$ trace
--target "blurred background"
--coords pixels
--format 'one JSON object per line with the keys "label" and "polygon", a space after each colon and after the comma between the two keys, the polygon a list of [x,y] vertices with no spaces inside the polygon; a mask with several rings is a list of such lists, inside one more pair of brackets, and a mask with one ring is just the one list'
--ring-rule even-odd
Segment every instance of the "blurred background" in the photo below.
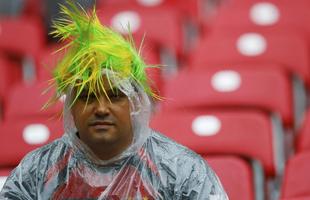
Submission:
{"label": "blurred background", "polygon": [[[310,123],[309,100],[310,76],[310,0],[127,0],[76,0],[84,9],[91,8],[96,4],[99,18],[103,23],[126,36],[128,23],[139,48],[143,39],[142,54],[148,64],[155,66],[147,70],[151,84],[155,91],[165,99],[156,103],[155,112],[150,126],[195,151],[205,158],[219,176],[231,200],[303,200],[310,199]],[[59,101],[55,106],[43,111],[42,107],[51,96],[54,91],[44,92],[52,75],[53,68],[62,55],[53,53],[61,44],[49,35],[53,18],[59,17],[59,4],[65,0],[0,0],[0,190],[9,173],[29,151],[46,144],[61,136],[63,132],[61,114],[63,101]]]}

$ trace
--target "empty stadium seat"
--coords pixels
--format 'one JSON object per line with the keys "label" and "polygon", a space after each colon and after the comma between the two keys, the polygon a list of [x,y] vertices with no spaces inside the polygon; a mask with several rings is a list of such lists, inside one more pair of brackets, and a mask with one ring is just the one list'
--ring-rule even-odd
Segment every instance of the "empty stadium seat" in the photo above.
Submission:
{"label": "empty stadium seat", "polygon": [[44,34],[43,29],[41,25],[38,21],[25,18],[0,18],[0,50],[24,56],[30,56],[35,57],[44,45]]}
{"label": "empty stadium seat", "polygon": [[182,22],[180,18],[179,13],[172,9],[168,8],[156,8],[144,7],[128,4],[122,4],[122,6],[103,6],[99,8],[97,13],[99,18],[104,24],[112,27],[116,30],[126,35],[128,31],[128,23],[130,26],[130,30],[135,38],[139,40],[145,35],[147,40],[154,41],[160,46],[174,50],[176,52],[182,52],[182,41],[183,37],[182,32]]}
{"label": "empty stadium seat", "polygon": [[236,156],[204,156],[208,163],[217,174],[230,200],[256,200],[264,198],[264,175],[258,162],[249,162],[243,159]]}
{"label": "empty stadium seat", "polygon": [[285,198],[281,198],[281,200],[309,200],[310,196],[306,196],[304,197],[299,197]]}
{"label": "empty stadium seat", "polygon": [[0,145],[2,150],[0,152],[0,167],[16,166],[25,155],[29,152],[58,138],[62,136],[63,132],[63,127],[61,119],[52,119],[47,117],[35,118],[28,117],[27,119],[13,119],[9,121],[5,121],[0,127],[1,138]]}
{"label": "empty stadium seat", "polygon": [[4,115],[4,119],[26,119],[29,117],[43,117],[41,116],[53,118],[59,116],[62,110],[62,102],[60,101],[53,106],[47,109],[42,110],[43,107],[53,95],[54,89],[50,90],[46,93],[44,93],[49,86],[47,82],[42,82],[40,83],[27,85],[25,84],[16,85],[9,94],[8,101]]}
{"label": "empty stadium seat", "polygon": [[206,65],[215,65],[220,64],[224,65],[237,64],[261,64],[272,63],[292,73],[297,75],[309,85],[310,83],[309,56],[309,52],[306,41],[304,39],[293,34],[278,34],[266,31],[254,32],[244,32],[244,29],[237,29],[239,30],[230,31],[229,34],[221,34],[213,35],[202,40],[197,48],[193,53],[191,57],[191,66],[200,68]]}
{"label": "empty stadium seat", "polygon": [[226,65],[223,67],[213,67],[203,66],[206,68],[191,70],[181,71],[178,76],[165,84],[164,96],[168,99],[172,99],[171,104],[168,104],[169,108],[195,107],[214,108],[236,108],[245,109],[250,108],[259,109],[273,113],[279,113],[286,125],[291,125],[294,120],[294,112],[291,83],[289,78],[285,71],[277,69],[271,64],[241,65]]}
{"label": "empty stadium seat", "polygon": [[41,49],[45,44],[44,33],[42,25],[39,20],[31,18],[15,17],[17,18],[0,18],[0,51],[8,55],[12,61],[16,62],[17,66],[21,68],[22,74],[22,79],[26,82],[30,82],[34,80],[36,67],[35,66],[35,58],[38,54]]}
{"label": "empty stadium seat", "polygon": [[[122,9],[135,7],[139,8],[139,13],[143,19],[141,27],[142,31],[138,30],[138,34],[146,32],[146,38],[154,39],[163,46],[173,48],[177,51],[178,55],[183,59],[183,56],[191,49],[199,34],[199,27],[202,21],[207,21],[211,12],[213,14],[214,5],[215,1],[197,0],[103,0],[99,2],[100,10],[104,13],[117,8]],[[130,16],[123,19],[123,22],[134,18]],[[124,28],[127,28],[125,23],[123,23]],[[162,16],[159,19],[158,16]],[[105,23],[108,23],[107,19]],[[160,30],[166,30],[163,32]]]}
{"label": "empty stadium seat", "polygon": [[174,9],[175,9],[180,12],[182,12],[182,15],[185,15],[193,17],[198,19],[202,13],[201,13],[203,6],[201,6],[203,0],[101,0],[99,2],[102,7],[107,6],[118,6],[122,4],[133,4],[138,5],[144,7],[168,7]]}
{"label": "empty stadium seat", "polygon": [[177,1],[175,0],[102,0],[98,2],[100,5],[101,6],[119,6],[123,4],[133,4],[145,7],[156,7],[171,6],[175,6],[177,5]]}
{"label": "empty stadium seat", "polygon": [[310,199],[310,187],[309,189],[310,181],[310,176],[309,172],[310,166],[310,152],[303,152],[305,153],[300,153],[295,155],[291,158],[286,166],[282,188],[281,195],[281,199],[284,200],[295,200]]}
{"label": "empty stadium seat", "polygon": [[297,152],[308,151],[310,151],[310,110],[308,109],[307,113],[304,119],[302,127],[299,132],[296,139],[296,146]]}
{"label": "empty stadium seat", "polygon": [[[289,0],[280,0],[282,1],[276,0],[264,0],[266,1],[260,0],[239,0],[237,1],[224,1],[222,5],[225,7],[226,6],[231,6],[232,8],[237,7],[242,7],[255,4],[257,3],[264,2],[286,5],[290,5],[291,2],[291,4],[294,3]],[[298,3],[302,5],[307,5],[307,3],[310,3],[306,0],[297,0],[299,1],[295,3]]]}
{"label": "empty stadium seat", "polygon": [[20,81],[21,79],[21,70],[15,64],[11,62],[4,56],[0,55],[0,103],[5,103],[9,92],[14,84]]}
{"label": "empty stadium seat", "polygon": [[262,1],[254,0],[256,1],[230,1],[223,5],[219,11],[214,21],[213,29],[223,29],[239,27],[248,27],[259,26],[263,28],[281,27],[290,30],[296,30],[301,31],[307,33],[309,40],[310,38],[310,27],[309,23],[310,17],[310,13],[307,11],[310,5],[309,1],[291,1],[287,0],[281,1],[272,0]]}
{"label": "empty stadium seat", "polygon": [[213,110],[214,111],[201,108],[186,108],[177,110],[169,109],[163,109],[156,114],[152,119],[151,123],[151,127],[202,155],[219,154],[233,154],[255,159],[261,162],[267,175],[281,174],[284,165],[283,134],[281,129],[274,118],[272,119],[263,112],[245,111]]}

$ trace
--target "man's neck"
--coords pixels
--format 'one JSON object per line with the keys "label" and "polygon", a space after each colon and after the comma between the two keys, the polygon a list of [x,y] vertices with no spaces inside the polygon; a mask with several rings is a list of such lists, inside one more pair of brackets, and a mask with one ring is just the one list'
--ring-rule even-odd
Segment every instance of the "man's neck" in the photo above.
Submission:
{"label": "man's neck", "polygon": [[97,157],[101,160],[109,160],[120,154],[126,150],[132,143],[132,139],[130,140],[126,140],[120,141],[113,143],[106,143],[102,144],[98,143],[94,144],[88,144],[80,138],[78,131],[77,133],[77,137],[87,145]]}

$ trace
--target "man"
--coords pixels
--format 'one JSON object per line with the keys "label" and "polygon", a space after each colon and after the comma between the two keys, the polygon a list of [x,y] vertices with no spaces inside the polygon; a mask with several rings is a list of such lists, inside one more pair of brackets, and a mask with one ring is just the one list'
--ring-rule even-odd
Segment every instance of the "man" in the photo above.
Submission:
{"label": "man", "polygon": [[218,179],[214,173],[200,156],[149,128],[148,124],[151,112],[151,104],[149,96],[156,97],[148,85],[144,69],[145,65],[132,44],[113,31],[101,25],[94,11],[88,14],[79,10],[73,3],[69,3],[69,9],[62,5],[62,11],[68,18],[56,22],[54,34],[64,40],[71,40],[66,46],[66,53],[63,59],[58,63],[55,73],[55,85],[57,89],[57,93],[51,102],[56,101],[65,94],[64,118],[65,134],[59,139],[28,154],[8,178],[0,194],[0,199],[102,199],[106,200],[115,199],[135,199],[139,200],[152,199],[197,199],[224,200],[228,199]]}

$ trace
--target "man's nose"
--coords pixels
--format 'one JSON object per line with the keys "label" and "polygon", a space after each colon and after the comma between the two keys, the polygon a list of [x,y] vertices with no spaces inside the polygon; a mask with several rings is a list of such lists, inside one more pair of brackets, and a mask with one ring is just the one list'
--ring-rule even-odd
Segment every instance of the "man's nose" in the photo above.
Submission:
{"label": "man's nose", "polygon": [[99,96],[95,104],[95,113],[98,114],[106,114],[110,112],[110,107],[111,103],[106,97],[101,95],[102,96]]}

